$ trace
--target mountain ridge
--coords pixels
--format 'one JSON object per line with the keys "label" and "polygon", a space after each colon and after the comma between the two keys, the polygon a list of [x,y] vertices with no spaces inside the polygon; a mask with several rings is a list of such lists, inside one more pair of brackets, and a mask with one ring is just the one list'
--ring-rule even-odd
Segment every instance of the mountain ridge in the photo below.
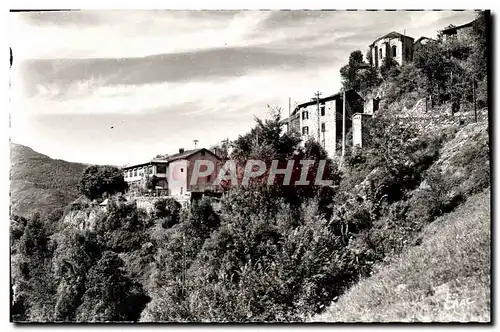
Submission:
{"label": "mountain ridge", "polygon": [[81,172],[89,165],[86,164],[71,162],[59,159],[53,159],[48,156],[38,152],[29,147],[16,143],[10,142],[10,168],[9,172],[10,186],[10,209],[11,215],[17,215],[26,216],[38,212],[42,214],[50,213],[54,208],[62,208],[79,196],[78,189],[78,183]]}

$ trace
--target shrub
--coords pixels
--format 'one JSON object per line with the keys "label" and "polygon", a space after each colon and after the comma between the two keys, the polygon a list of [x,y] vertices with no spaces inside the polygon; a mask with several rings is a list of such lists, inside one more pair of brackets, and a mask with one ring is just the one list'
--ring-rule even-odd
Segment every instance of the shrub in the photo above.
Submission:
{"label": "shrub", "polygon": [[386,80],[392,77],[394,77],[398,75],[400,71],[398,63],[391,57],[385,57],[382,61],[382,63],[380,67],[380,73],[382,77]]}
{"label": "shrub", "polygon": [[129,279],[123,270],[123,261],[114,253],[107,251],[97,263],[88,273],[85,285],[86,291],[82,298],[82,302],[77,311],[77,320],[83,322],[126,321],[137,321],[141,312],[150,298],[144,292],[141,285]]}
{"label": "shrub", "polygon": [[154,202],[154,206],[153,217],[156,218],[163,219],[163,227],[167,228],[172,226],[176,224],[180,221],[181,204],[172,198],[167,198],[163,199],[159,199]]}
{"label": "shrub", "polygon": [[[317,218],[318,208],[315,203],[302,206],[302,213],[298,220],[291,217],[286,204],[276,202],[278,212],[270,214],[262,210],[257,214],[246,214],[246,209],[260,201],[258,197],[246,192],[239,192],[231,194],[246,197],[246,205],[226,205],[222,209],[222,222],[205,243],[187,272],[189,283],[186,290],[185,306],[189,308],[191,315],[203,321],[284,321],[297,320],[303,312],[318,311],[346,286],[356,275],[354,266],[350,265],[354,260],[343,252],[340,239],[331,232],[328,221]],[[171,312],[178,313],[180,309],[175,309]]]}
{"label": "shrub", "polygon": [[99,199],[103,197],[103,195],[112,195],[116,193],[124,193],[128,186],[124,179],[122,171],[116,167],[110,166],[100,166],[94,165],[88,167],[84,170],[80,180],[79,189],[81,193],[91,200],[95,199]]}

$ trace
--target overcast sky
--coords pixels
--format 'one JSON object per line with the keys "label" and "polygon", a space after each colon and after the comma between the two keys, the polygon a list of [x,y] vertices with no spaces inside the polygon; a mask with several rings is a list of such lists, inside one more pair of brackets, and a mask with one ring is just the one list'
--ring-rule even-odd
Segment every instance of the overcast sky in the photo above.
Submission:
{"label": "overcast sky", "polygon": [[340,85],[339,68],[345,64],[351,51],[359,49],[365,53],[370,43],[378,37],[392,31],[404,33],[416,39],[422,36],[435,37],[438,31],[451,23],[457,25],[472,21],[475,12],[363,12],[295,11],[84,11],[67,12],[10,13],[10,31],[14,60],[11,79],[11,137],[14,142],[26,145],[53,158],[92,163],[121,165],[150,159],[158,154],[175,153],[179,147],[193,148],[193,139],[199,140],[198,147],[207,147],[227,137],[233,139],[249,130],[254,124],[254,116],[266,116],[267,104],[282,106],[285,117],[288,113],[288,97],[292,97],[292,104],[308,101],[318,89],[325,96],[338,92]]}

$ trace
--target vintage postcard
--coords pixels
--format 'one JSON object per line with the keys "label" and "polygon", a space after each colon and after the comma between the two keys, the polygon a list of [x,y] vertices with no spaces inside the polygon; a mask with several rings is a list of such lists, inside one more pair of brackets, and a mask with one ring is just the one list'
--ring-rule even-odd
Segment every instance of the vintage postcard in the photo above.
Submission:
{"label": "vintage postcard", "polygon": [[491,18],[489,10],[396,11],[278,10],[14,10],[9,13],[10,41],[10,316],[13,323],[121,323],[294,323],[491,322],[491,191],[490,156]]}

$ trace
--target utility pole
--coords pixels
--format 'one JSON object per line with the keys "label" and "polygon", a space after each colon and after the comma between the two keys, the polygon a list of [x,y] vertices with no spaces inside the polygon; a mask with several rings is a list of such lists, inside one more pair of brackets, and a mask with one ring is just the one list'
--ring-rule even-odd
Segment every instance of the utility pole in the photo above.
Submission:
{"label": "utility pole", "polygon": [[405,55],[406,39],[406,31],[404,28],[404,31],[402,43],[402,56],[401,63],[404,64],[405,62]]}
{"label": "utility pole", "polygon": [[290,132],[291,120],[291,97],[289,97],[288,109],[289,113],[288,120],[288,126],[287,130],[288,134]]}
{"label": "utility pole", "polygon": [[321,94],[318,90],[315,94],[315,98],[317,103],[317,140],[319,144],[321,142],[320,131],[320,98],[319,98]]}
{"label": "utility pole", "polygon": [[346,94],[344,89],[343,94],[343,107],[342,126],[342,153],[341,157],[342,161],[343,162],[345,154],[346,136]]}
{"label": "utility pole", "polygon": [[186,266],[185,247],[185,236],[183,233],[182,238],[182,248],[183,264],[182,283],[182,293],[184,297],[186,294],[186,286],[185,288],[186,282]]}
{"label": "utility pole", "polygon": [[451,83],[450,81],[451,100],[451,115],[454,115],[454,106],[453,89],[453,71],[451,71],[450,79]]}
{"label": "utility pole", "polygon": [[473,87],[473,96],[474,112],[474,120],[476,124],[477,122],[477,115],[476,98],[475,81],[475,77],[473,74],[473,83],[472,81]]}

